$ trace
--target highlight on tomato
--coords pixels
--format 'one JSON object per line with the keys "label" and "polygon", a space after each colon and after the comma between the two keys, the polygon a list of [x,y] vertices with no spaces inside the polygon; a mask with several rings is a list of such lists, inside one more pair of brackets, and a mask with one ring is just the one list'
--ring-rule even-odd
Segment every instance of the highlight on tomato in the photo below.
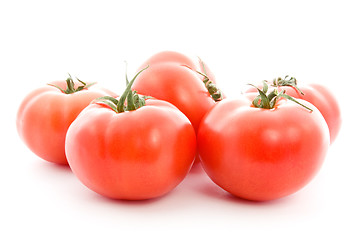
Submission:
{"label": "highlight on tomato", "polygon": [[135,79],[144,69],[129,82],[126,89],[119,99],[108,97],[99,98],[83,110],[69,128],[66,137],[66,153],[71,169],[79,180],[90,189],[103,196],[115,199],[138,200],[149,199],[159,197],[174,189],[185,177],[193,164],[196,148],[196,136],[193,128],[188,118],[173,105],[165,101],[139,95],[136,91],[132,91],[131,87]]}
{"label": "highlight on tomato", "polygon": [[[210,79],[214,84],[216,81],[215,76],[211,70],[208,66],[203,60],[199,58],[195,59],[181,53],[174,51],[162,51],[153,55],[145,61],[144,62],[139,68],[139,71],[147,66],[152,66],[156,64],[167,63],[171,63],[180,66],[186,66],[191,69],[197,72],[199,72],[207,75],[208,79]],[[197,76],[204,81],[204,76],[200,74],[200,75]]]}
{"label": "highlight on tomato", "polygon": [[[270,89],[277,88],[279,91],[284,90],[286,94],[296,98],[305,100],[311,103],[320,111],[324,118],[328,126],[330,133],[330,142],[333,143],[337,137],[341,127],[342,120],[341,115],[341,111],[337,100],[335,94],[332,93],[330,89],[323,85],[313,83],[299,86],[296,78],[287,75],[283,78],[279,77],[274,79],[271,81],[267,81],[270,85]],[[255,88],[250,88],[246,91],[250,92],[257,91],[253,89]]]}
{"label": "highlight on tomato", "polygon": [[38,156],[43,159],[50,162],[60,164],[68,164],[65,154],[65,136],[68,128],[72,122],[83,109],[92,101],[97,98],[105,95],[114,96],[114,93],[102,88],[98,87],[93,83],[88,84],[78,79],[76,83],[70,75],[65,81],[55,81],[50,83],[46,86],[36,89],[28,94],[24,99],[21,104],[18,111],[16,120],[17,130],[21,138],[30,150]]}
{"label": "highlight on tomato", "polygon": [[330,142],[330,138],[327,124],[319,110],[313,104],[301,99],[296,99],[276,89],[268,92],[268,87],[266,83],[261,91],[258,87],[258,93],[248,93],[236,99],[224,99],[205,115],[200,125],[197,137],[199,154],[204,169],[210,178],[219,186],[233,195],[249,200],[260,201],[272,200],[287,196],[296,192],[310,182],[320,169],[325,158]]}

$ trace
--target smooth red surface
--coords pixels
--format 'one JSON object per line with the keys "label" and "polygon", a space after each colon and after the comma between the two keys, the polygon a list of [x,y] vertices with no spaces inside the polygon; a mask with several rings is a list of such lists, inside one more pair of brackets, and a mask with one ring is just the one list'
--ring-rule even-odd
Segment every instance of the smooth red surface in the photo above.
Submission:
{"label": "smooth red surface", "polygon": [[203,82],[199,79],[198,74],[186,67],[169,62],[152,65],[138,76],[133,85],[132,89],[143,95],[151,96],[155,98],[167,101],[173,104],[188,117],[193,125],[196,132],[203,116],[208,112],[211,107],[215,105],[215,101],[212,99]]}
{"label": "smooth red surface", "polygon": [[165,194],[177,186],[184,178],[190,169],[194,160],[196,148],[196,136],[190,121],[174,106],[164,101],[148,99],[145,106],[133,111],[117,113],[106,106],[101,104],[92,104],[85,109],[71,125],[66,136],[66,152],[71,169],[81,182],[93,191],[110,198],[119,199],[137,200],[154,198]]}
{"label": "smooth red surface", "polygon": [[178,52],[172,51],[163,51],[153,55],[144,62],[141,66],[139,70],[140,70],[148,65],[151,66],[157,64],[166,62],[173,63],[179,65],[185,65],[193,69],[197,70],[198,68],[196,64],[192,59],[185,55]]}
{"label": "smooth red surface", "polygon": [[275,108],[270,110],[252,107],[251,101],[257,94],[250,94],[237,100],[226,99],[217,104],[204,118],[199,128],[198,135],[198,148],[203,167],[211,179],[222,188],[236,196],[251,200],[262,201],[280,198],[296,192],[307,184],[319,170],[325,158],[329,144],[329,132],[325,120],[319,111],[309,103],[299,99],[304,104],[314,109],[313,113],[291,101],[283,99],[278,102]]}
{"label": "smooth red surface", "polygon": [[[70,94],[65,94],[55,87],[48,85],[33,91],[26,96],[20,106],[18,111],[16,124],[19,135],[29,148],[32,151],[41,158],[50,162],[61,164],[67,164],[65,153],[65,137],[67,129],[80,112],[93,100],[99,97],[107,95],[113,95],[113,93],[103,89],[97,88],[96,85],[78,92]],[[57,85],[66,90],[66,81],[57,81],[51,83]],[[75,89],[79,85],[75,82]]]}
{"label": "smooth red surface", "polygon": [[[173,51],[163,51],[157,53],[153,55],[149,58],[140,66],[139,71],[149,65],[151,67],[154,65],[161,63],[172,63],[179,66],[185,66],[189,67],[194,70],[197,71],[204,73],[209,77],[209,79],[215,83],[215,76],[207,65],[202,59],[198,58],[197,59],[191,58],[181,53]],[[198,73],[198,76],[202,81],[204,77]]]}

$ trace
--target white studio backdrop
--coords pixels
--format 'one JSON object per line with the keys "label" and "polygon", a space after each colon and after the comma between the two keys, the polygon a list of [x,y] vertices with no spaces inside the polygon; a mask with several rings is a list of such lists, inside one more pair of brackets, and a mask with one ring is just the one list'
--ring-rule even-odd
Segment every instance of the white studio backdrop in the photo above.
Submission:
{"label": "white studio backdrop", "polygon": [[[156,1],[5,1],[0,1],[0,73],[2,84],[1,148],[2,152],[0,178],[2,194],[0,209],[1,223],[0,239],[22,239],[33,237],[40,239],[197,239],[201,238],[246,239],[310,239],[332,237],[346,239],[359,239],[358,218],[360,211],[359,202],[360,164],[358,150],[359,122],[357,89],[359,80],[358,70],[360,65],[359,8],[356,1]],[[28,150],[18,137],[15,126],[16,113],[21,101],[28,92],[51,81],[66,79],[68,72],[87,82],[95,82],[120,94],[125,86],[125,60],[128,64],[129,77],[133,76],[138,66],[151,55],[164,50],[175,50],[194,57],[201,57],[215,73],[219,87],[230,97],[236,97],[245,88],[246,84],[289,74],[305,84],[314,82],[327,85],[336,94],[342,108],[343,124],[338,139],[331,147],[323,167],[315,179],[302,190],[288,197],[275,201],[260,203],[245,201],[230,196],[216,186],[198,169],[190,173],[176,189],[162,198],[143,202],[114,201],[102,197],[85,188],[67,168],[45,162]]]}

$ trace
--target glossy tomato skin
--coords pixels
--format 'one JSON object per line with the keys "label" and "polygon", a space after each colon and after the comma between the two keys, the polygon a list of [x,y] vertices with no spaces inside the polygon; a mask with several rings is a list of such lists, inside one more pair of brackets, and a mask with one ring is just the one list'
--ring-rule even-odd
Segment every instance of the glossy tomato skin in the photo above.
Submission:
{"label": "glossy tomato skin", "polygon": [[140,75],[136,79],[132,87],[132,89],[137,91],[139,94],[151,96],[155,98],[167,101],[173,104],[188,117],[193,125],[196,133],[200,122],[207,111],[215,105],[215,101],[211,97],[202,81],[199,80],[197,73],[183,66],[176,65],[170,62],[155,64],[150,67]]}
{"label": "glossy tomato skin", "polygon": [[337,136],[340,130],[342,121],[341,116],[341,111],[338,103],[334,95],[326,86],[318,84],[309,84],[300,88],[304,95],[300,94],[297,90],[292,87],[280,87],[285,90],[287,94],[298,98],[303,99],[313,104],[322,114],[327,123],[330,133],[330,142],[333,143]]}
{"label": "glossy tomato skin", "polygon": [[185,55],[181,53],[173,51],[163,51],[153,55],[149,58],[140,66],[140,70],[146,67],[147,65],[152,66],[152,65],[167,62],[176,64],[180,66],[185,65],[193,69],[198,69],[197,63],[192,59]]}
{"label": "glossy tomato skin", "polygon": [[196,143],[196,136],[190,122],[179,110],[169,103],[160,100],[148,99],[145,106],[141,107],[136,110],[118,113],[101,104],[92,104],[83,110],[76,120],[71,124],[66,137],[66,152],[71,169],[81,182],[90,189],[104,196],[115,199],[138,200],[149,199],[162,196],[177,186],[185,177],[192,165],[195,153]]}
{"label": "glossy tomato skin", "polygon": [[[203,72],[201,73],[206,73],[210,80],[214,82],[215,83],[216,82],[215,77],[215,76],[208,66],[202,59],[198,58],[197,59],[188,57],[188,56],[178,52],[174,51],[162,51],[153,55],[149,58],[140,66],[139,71],[147,66],[153,67],[152,66],[154,65],[164,63],[171,63],[178,66],[186,66],[196,71]],[[202,80],[203,76],[199,74],[198,73],[198,78]]]}
{"label": "glossy tomato skin", "polygon": [[234,195],[248,200],[261,201],[277,199],[294,193],[306,185],[318,172],[324,160],[329,144],[329,134],[326,123],[320,112],[309,103],[302,100],[298,101],[312,108],[313,112],[309,111],[293,102],[284,99],[278,102],[276,107],[270,110],[253,107],[251,101],[255,95],[247,94],[247,96],[236,100],[226,99],[216,105],[204,118],[199,128],[198,135],[198,146],[201,162],[206,172],[213,181],[222,188]]}
{"label": "glossy tomato skin", "polygon": [[[21,138],[29,148],[34,153],[41,158],[50,162],[60,164],[67,164],[65,153],[65,138],[66,132],[71,123],[77,116],[92,100],[105,95],[115,95],[109,91],[92,86],[81,91],[70,94],[66,94],[62,92],[54,86],[44,86],[33,91],[26,96],[22,102],[18,110],[16,123],[18,132]],[[66,90],[66,81],[56,81],[52,83]],[[78,84],[74,85],[77,89]]]}
{"label": "glossy tomato skin", "polygon": [[[328,126],[330,133],[330,142],[333,143],[337,137],[340,130],[342,121],[341,116],[341,112],[340,107],[337,100],[335,96],[326,86],[319,84],[309,84],[307,85],[299,86],[299,89],[305,94],[303,95],[297,90],[293,87],[289,86],[283,86],[279,87],[279,91],[284,90],[289,95],[295,98],[306,100],[312,104],[320,111],[324,118]],[[252,92],[258,91],[254,88],[252,88],[247,91]],[[272,88],[268,89],[271,91]]]}

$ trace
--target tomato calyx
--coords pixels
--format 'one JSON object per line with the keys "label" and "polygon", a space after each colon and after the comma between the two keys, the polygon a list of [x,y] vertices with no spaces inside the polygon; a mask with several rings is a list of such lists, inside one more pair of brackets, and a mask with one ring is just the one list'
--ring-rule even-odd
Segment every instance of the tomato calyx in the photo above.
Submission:
{"label": "tomato calyx", "polygon": [[223,97],[222,93],[216,85],[216,84],[211,81],[206,74],[205,74],[198,72],[200,75],[204,76],[204,78],[203,82],[209,93],[215,102],[219,102],[219,101],[223,100]]}
{"label": "tomato calyx", "polygon": [[87,83],[80,80],[81,79],[76,78],[76,80],[82,84],[76,88],[75,89],[75,84],[73,79],[69,73],[68,75],[70,76],[65,80],[67,84],[67,87],[68,88],[64,89],[54,84],[47,84],[54,87],[55,87],[61,91],[61,92],[66,94],[70,94],[81,91],[82,90],[86,89],[95,84],[96,84],[96,82],[88,84]]}
{"label": "tomato calyx", "polygon": [[205,66],[202,60],[199,57],[199,61],[201,65],[203,73],[196,70],[194,70],[188,66],[186,65],[182,65],[197,73],[204,77],[203,82],[210,95],[215,102],[219,102],[219,101],[223,100],[223,95],[221,91],[216,85],[213,81],[210,80],[206,72]]}
{"label": "tomato calyx", "polygon": [[148,66],[138,72],[130,82],[129,82],[126,74],[126,81],[127,85],[126,88],[118,101],[116,98],[114,98],[109,96],[105,96],[98,98],[93,101],[96,103],[102,103],[108,106],[114,111],[117,113],[119,113],[127,111],[132,111],[144,106],[145,106],[145,99],[149,98],[151,97],[146,96],[142,96],[138,95],[136,91],[131,90],[131,88],[134,82],[138,75],[149,67],[150,66]]}
{"label": "tomato calyx", "polygon": [[276,89],[275,89],[267,94],[268,90],[268,85],[265,80],[264,82],[263,80],[263,88],[262,90],[252,84],[248,84],[254,87],[258,90],[259,94],[260,95],[256,96],[252,102],[253,106],[257,108],[270,109],[276,108],[275,107],[277,102],[280,98],[284,98],[294,102],[305,108],[311,112],[313,111],[312,109],[306,106],[298,101],[294,98],[286,94],[285,93],[285,89],[280,92]]}
{"label": "tomato calyx", "polygon": [[297,85],[297,79],[294,77],[289,77],[289,75],[287,75],[283,78],[280,77],[273,79],[272,86],[276,87],[285,86],[289,86],[294,88],[303,95],[305,95],[304,94]]}

